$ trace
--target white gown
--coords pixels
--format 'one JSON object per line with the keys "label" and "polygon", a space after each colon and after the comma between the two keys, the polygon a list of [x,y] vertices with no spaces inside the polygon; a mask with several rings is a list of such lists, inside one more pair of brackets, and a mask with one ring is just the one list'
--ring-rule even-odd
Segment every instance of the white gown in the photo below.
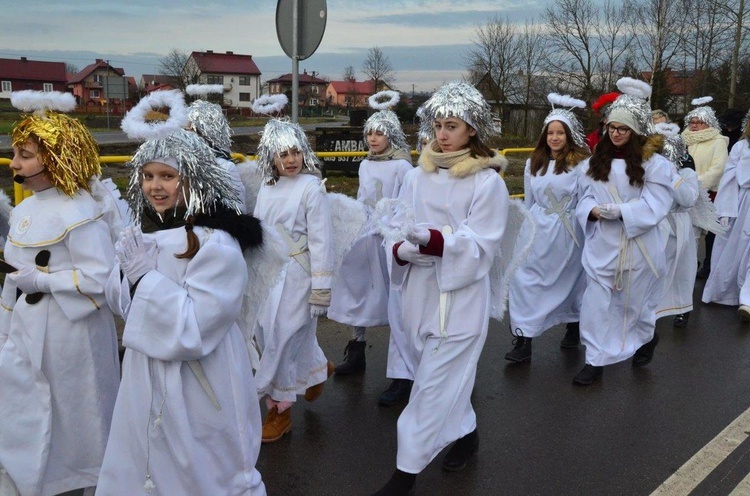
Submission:
{"label": "white gown", "polygon": [[2,294],[0,320],[0,462],[23,495],[51,495],[97,485],[119,382],[119,363],[114,319],[106,303],[104,287],[115,256],[109,231],[98,205],[87,192],[81,191],[71,198],[53,187],[35,194],[18,205],[11,214],[9,238],[5,246],[5,260],[16,268],[32,265],[38,252],[43,249],[50,250],[49,266],[51,294],[46,295],[36,304],[28,304],[23,296],[16,300],[16,285],[7,278]]}
{"label": "white gown", "polygon": [[[368,327],[385,325],[389,323],[388,316],[389,278],[387,260],[382,237],[376,234],[370,234],[357,240],[346,255],[339,270],[332,283],[331,305],[328,311],[328,318],[344,324],[355,326]],[[397,198],[405,175],[412,167],[410,163],[402,159],[379,161],[364,159],[359,166],[359,186],[357,198],[372,210],[381,198]]]}
{"label": "white gown", "polygon": [[671,181],[673,197],[673,203],[671,211],[658,227],[664,242],[667,267],[664,285],[664,292],[661,302],[657,308],[657,318],[689,312],[693,310],[693,292],[697,268],[697,247],[695,233],[691,220],[689,210],[695,203],[699,194],[699,184],[696,173],[692,169],[686,168],[678,170],[673,164]]}
{"label": "white gown", "polygon": [[275,185],[263,185],[260,189],[254,215],[271,228],[282,229],[287,242],[297,244],[289,249],[290,257],[281,279],[273,289],[261,311],[255,335],[261,350],[261,361],[255,377],[259,396],[269,395],[274,401],[295,401],[298,394],[303,394],[308,387],[324,382],[327,378],[327,360],[318,343],[316,335],[317,319],[311,317],[308,301],[312,289],[330,289],[333,269],[332,232],[328,201],[319,179],[311,174],[299,174],[292,177],[281,177]]}
{"label": "white gown", "polygon": [[[747,213],[750,209],[750,146],[747,139],[742,139],[733,146],[720,183],[715,203],[718,216],[730,218],[730,228],[724,236],[716,235],[711,261],[711,272],[705,285],[702,300],[705,304],[712,302],[727,305],[750,304],[750,294],[743,295],[741,300],[740,293],[748,278],[748,270],[750,270],[750,254],[747,247],[750,246],[750,217]],[[750,293],[750,287],[746,290]]]}
{"label": "white gown", "polygon": [[[661,300],[666,272],[666,262],[662,240],[656,227],[666,216],[672,206],[671,163],[661,155],[655,154],[642,163],[645,170],[644,187],[630,186],[623,159],[613,159],[608,182],[595,181],[587,175],[589,160],[582,162],[579,180],[579,201],[576,214],[586,236],[582,258],[582,263],[587,274],[587,284],[582,303],[580,325],[581,339],[586,348],[586,363],[595,366],[609,365],[625,360],[633,355],[638,348],[653,339],[657,306]],[[598,204],[619,203],[623,219],[590,221],[587,216]]]}
{"label": "white gown", "polygon": [[[225,232],[196,226],[194,231],[202,245],[193,259],[179,259],[174,256],[186,250],[186,230],[180,227],[143,235],[146,242],[155,244],[156,270],[149,271],[139,282],[131,300],[127,279],[120,280],[119,265],[113,271],[107,287],[109,304],[120,309],[126,321],[122,342],[127,349],[123,362],[122,380],[96,495],[146,495],[145,483],[148,475],[155,486],[150,495],[196,494],[265,495],[265,489],[255,465],[260,449],[260,411],[254,386],[250,360],[244,338],[237,324],[247,276],[246,265],[237,241]],[[204,388],[190,366],[201,368],[209,386]]]}
{"label": "white gown", "polygon": [[[442,230],[444,226],[451,226],[452,234],[444,234],[443,257],[434,257],[434,264],[429,266],[392,264],[392,284],[402,290],[403,323],[416,357],[414,382],[409,401],[398,420],[398,443],[397,468],[410,473],[420,473],[444,447],[476,429],[476,417],[470,399],[475,379],[477,365],[486,337],[490,313],[490,294],[489,271],[504,231],[509,205],[507,189],[499,174],[490,169],[483,169],[466,177],[456,178],[446,168],[428,173],[420,166],[407,174],[399,199],[408,206],[413,206],[417,225]],[[441,293],[445,294],[445,328],[441,330],[440,307]]]}
{"label": "white gown", "polygon": [[551,160],[545,173],[532,176],[530,172],[530,160],[526,164],[524,176],[525,205],[533,216],[537,227],[537,235],[525,263],[517,271],[509,289],[509,307],[511,330],[514,335],[533,338],[539,336],[546,330],[560,323],[575,322],[579,320],[580,308],[586,280],[581,261],[584,238],[582,230],[575,218],[575,210],[578,200],[577,183],[579,168],[563,174],[554,174],[555,161]]}

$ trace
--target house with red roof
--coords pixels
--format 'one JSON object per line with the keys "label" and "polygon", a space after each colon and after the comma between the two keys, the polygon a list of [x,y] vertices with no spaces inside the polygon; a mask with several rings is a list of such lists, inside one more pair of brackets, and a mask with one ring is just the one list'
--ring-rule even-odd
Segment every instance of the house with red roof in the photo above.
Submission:
{"label": "house with red roof", "polygon": [[20,59],[10,59],[0,58],[0,98],[9,99],[12,91],[30,90],[49,91],[66,91],[67,76],[65,69],[65,63],[61,62],[33,61],[21,56]]}
{"label": "house with red roof", "polygon": [[67,85],[77,99],[79,105],[91,110],[97,107],[106,107],[109,101],[109,109],[115,113],[120,113],[128,108],[132,90],[122,68],[115,68],[102,59],[97,59],[94,63],[87,66],[69,79]]}
{"label": "house with red roof", "polygon": [[[325,106],[326,102],[326,89],[328,85],[328,81],[317,77],[317,73],[313,71],[310,75],[305,69],[298,77],[298,96],[299,106],[308,108]],[[266,81],[269,94],[286,94],[291,99],[293,74],[289,73],[276,78]]]}
{"label": "house with red roof", "polygon": [[180,88],[178,78],[174,76],[155,74],[142,74],[138,87],[140,88],[140,92],[144,95],[148,94],[154,91],[171,90]]}
{"label": "house with red roof", "polygon": [[[701,95],[695,95],[695,85],[699,79],[700,74],[694,70],[674,70],[668,67],[664,71],[666,82],[670,95],[670,101],[665,111],[676,116],[686,114],[691,108],[690,101],[696,96],[703,96]],[[642,71],[641,76],[644,81],[651,82],[653,74],[651,71]]]}
{"label": "house with red roof", "polygon": [[204,52],[193,51],[190,55],[184,70],[187,74],[196,74],[197,84],[220,84],[224,86],[224,92],[220,103],[224,106],[240,108],[250,108],[252,101],[261,94],[261,83],[260,79],[261,73],[251,55],[237,54],[231,51],[223,53],[216,53],[210,49]]}
{"label": "house with red roof", "polygon": [[[376,93],[374,80],[358,81],[354,78],[344,81],[331,81],[326,88],[326,98],[328,105],[349,108],[368,108],[368,98],[372,95]],[[386,86],[382,89],[391,89]]]}

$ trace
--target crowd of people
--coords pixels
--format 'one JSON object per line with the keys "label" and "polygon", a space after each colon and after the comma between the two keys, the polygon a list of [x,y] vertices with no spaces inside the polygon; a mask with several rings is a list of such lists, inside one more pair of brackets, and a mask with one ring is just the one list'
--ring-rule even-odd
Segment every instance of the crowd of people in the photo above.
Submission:
{"label": "crowd of people", "polygon": [[[14,181],[34,194],[11,210],[6,197],[0,212],[8,216],[2,272],[6,273],[0,304],[0,495],[32,496],[82,490],[84,495],[191,494],[263,495],[267,492],[256,464],[263,443],[281,442],[292,429],[291,411],[299,396],[315,402],[331,374],[346,376],[364,371],[367,327],[388,325],[387,386],[378,402],[385,407],[405,403],[397,424],[398,441],[394,471],[375,496],[413,495],[417,476],[449,445],[441,464],[446,471],[461,471],[479,449],[479,428],[470,399],[491,316],[502,319],[506,300],[513,347],[504,357],[515,364],[531,361],[533,339],[564,323],[563,350],[585,345],[585,364],[572,382],[584,387],[602,379],[604,366],[628,360],[637,368],[652,362],[659,342],[655,320],[670,315],[676,328],[688,326],[696,277],[707,277],[702,300],[737,307],[740,318],[750,321],[750,218],[750,129],[741,112],[727,113],[723,127],[707,99],[696,99],[682,133],[665,112],[649,107],[650,86],[624,77],[615,91],[593,102],[600,127],[587,136],[577,111],[587,103],[565,95],[549,94],[551,107],[524,171],[524,201],[511,200],[501,174],[508,160],[487,145],[495,132],[491,108],[476,88],[462,81],[445,84],[420,108],[420,164],[413,168],[405,134],[393,110],[399,93],[386,91],[369,98],[374,111],[362,131],[370,152],[360,165],[358,198],[347,203],[326,192],[315,153],[301,127],[285,118],[270,118],[261,134],[256,162],[231,162],[231,130],[219,107],[203,97],[222,88],[198,84],[187,91],[197,99],[188,106],[180,92],[157,92],[142,100],[123,120],[123,129],[142,143],[129,163],[131,174],[125,200],[101,175],[96,144],[84,125],[63,113],[74,106],[70,96],[18,91],[11,101],[28,114],[12,132]],[[324,315],[352,327],[342,363],[335,367],[317,343],[317,319]],[[256,111],[275,115],[287,105],[284,97],[266,96],[253,103]],[[123,356],[119,358],[114,316],[124,319]],[[705,260],[698,261],[698,240],[705,240]],[[528,246],[512,244],[530,232]]]}

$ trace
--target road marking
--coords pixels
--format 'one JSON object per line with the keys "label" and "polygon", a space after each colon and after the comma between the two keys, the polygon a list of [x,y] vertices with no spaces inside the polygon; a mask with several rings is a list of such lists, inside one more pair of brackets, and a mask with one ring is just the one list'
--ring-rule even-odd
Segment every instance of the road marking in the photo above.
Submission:
{"label": "road marking", "polygon": [[[650,496],[662,496],[685,495],[692,491],[750,435],[750,407],[692,457],[670,477],[653,492]],[[750,474],[734,490],[733,495],[748,494],[747,490],[750,486]]]}

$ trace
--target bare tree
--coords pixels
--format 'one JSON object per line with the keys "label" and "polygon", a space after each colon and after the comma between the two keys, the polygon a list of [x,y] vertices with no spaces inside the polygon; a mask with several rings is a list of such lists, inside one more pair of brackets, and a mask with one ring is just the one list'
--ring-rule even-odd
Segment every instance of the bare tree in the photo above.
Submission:
{"label": "bare tree", "polygon": [[395,80],[395,74],[389,57],[377,46],[370,49],[364,62],[362,68],[363,73],[370,79],[374,81],[375,85],[375,91],[380,91],[384,85],[391,87]]}
{"label": "bare tree", "polygon": [[352,65],[345,67],[342,74],[342,78],[344,81],[348,81],[352,80],[356,78],[356,74],[354,69]]}
{"label": "bare tree", "polygon": [[672,103],[671,96],[672,88],[669,87],[668,70],[673,59],[677,56],[685,38],[686,30],[684,3],[671,0],[631,0],[627,3],[632,29],[638,33],[634,38],[634,47],[636,58],[640,60],[648,61],[651,75],[649,82],[652,88],[651,104],[655,108],[670,108]]}
{"label": "bare tree", "polygon": [[469,71],[469,80],[488,96],[491,104],[496,104],[502,117],[506,104],[523,93],[518,75],[521,60],[519,35],[517,31],[517,27],[506,18],[497,17],[476,29],[472,37],[473,45],[465,59],[466,66]]}
{"label": "bare tree", "polygon": [[560,90],[579,94],[585,101],[591,101],[598,91],[594,81],[600,51],[596,36],[595,28],[598,22],[598,8],[594,6],[593,0],[559,0],[546,8],[542,17],[550,31],[547,59],[550,71],[557,73],[562,78],[561,85],[569,87],[561,87]]}
{"label": "bare tree", "polygon": [[737,89],[737,85],[740,61],[740,52],[745,40],[747,32],[745,27],[744,22],[749,14],[745,4],[745,0],[729,0],[719,4],[719,8],[730,24],[734,24],[731,61],[730,62],[729,91],[727,99],[727,105],[729,108],[734,107]]}
{"label": "bare tree", "polygon": [[189,55],[177,49],[172,48],[167,55],[158,59],[159,63],[158,70],[159,74],[173,77],[179,86],[179,89],[184,91],[187,86],[198,82],[200,71],[196,64],[189,64]]}
{"label": "bare tree", "polygon": [[548,78],[540,74],[543,62],[542,55],[545,49],[545,40],[542,35],[540,26],[532,20],[526,23],[519,39],[519,67],[521,68],[523,81],[521,98],[524,105],[522,122],[519,127],[524,136],[531,138],[536,136],[541,120],[531,118],[531,111],[537,102],[546,102],[545,97],[550,91],[548,84]]}
{"label": "bare tree", "polygon": [[66,62],[65,64],[65,68],[66,74],[77,74],[80,70],[78,66],[74,64]]}
{"label": "bare tree", "polygon": [[600,54],[598,64],[599,77],[597,78],[596,85],[601,92],[606,92],[614,87],[622,69],[634,39],[632,25],[628,24],[629,15],[628,8],[620,3],[616,3],[610,0],[606,0],[602,10],[601,20],[596,24],[594,28],[600,48]]}

